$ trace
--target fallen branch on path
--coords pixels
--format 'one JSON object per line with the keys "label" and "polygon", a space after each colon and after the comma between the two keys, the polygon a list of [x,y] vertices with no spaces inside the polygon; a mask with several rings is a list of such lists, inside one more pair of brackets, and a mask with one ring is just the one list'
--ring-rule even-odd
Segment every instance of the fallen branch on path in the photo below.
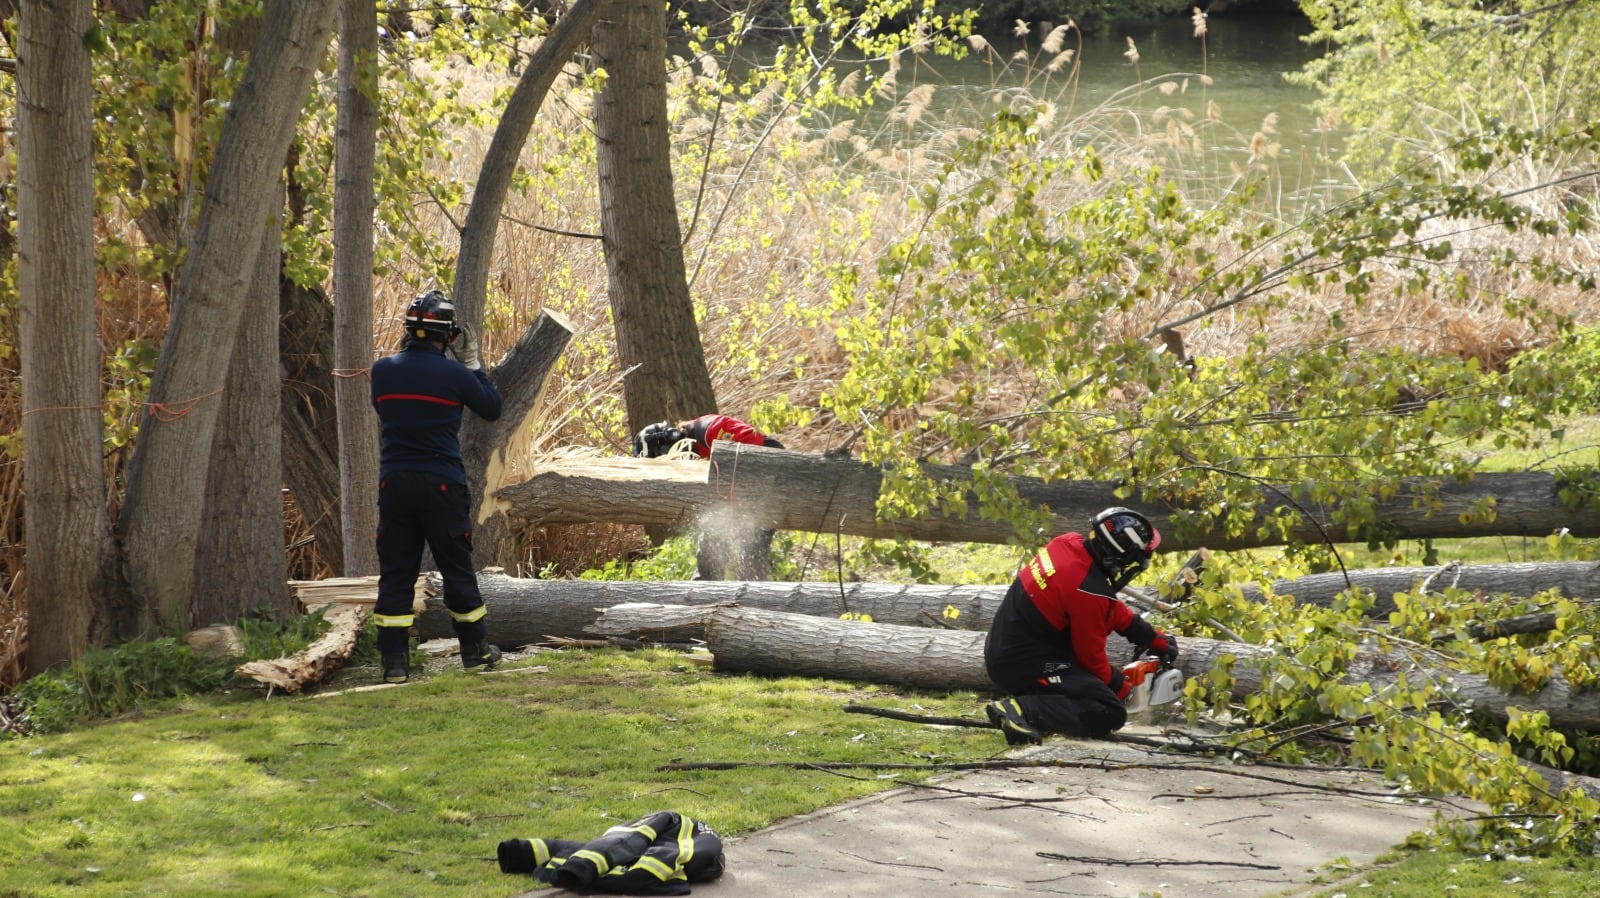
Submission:
{"label": "fallen branch on path", "polygon": [[1167,859],[1129,860],[1091,856],[1071,856],[1048,852],[1036,852],[1036,856],[1050,860],[1122,866],[1220,866],[1262,870],[1281,870],[1281,866],[1239,862],[1217,861],[1188,861]]}
{"label": "fallen branch on path", "polygon": [[[946,717],[934,715],[919,715],[893,709],[853,704],[846,704],[843,709],[847,713],[865,714],[920,724],[996,729],[995,725],[987,720],[959,717]],[[1195,740],[1192,744],[1185,744],[1127,733],[1114,733],[1105,737],[1106,741],[1128,743],[1156,749],[1187,753],[1221,755],[1242,752],[1234,747]]]}

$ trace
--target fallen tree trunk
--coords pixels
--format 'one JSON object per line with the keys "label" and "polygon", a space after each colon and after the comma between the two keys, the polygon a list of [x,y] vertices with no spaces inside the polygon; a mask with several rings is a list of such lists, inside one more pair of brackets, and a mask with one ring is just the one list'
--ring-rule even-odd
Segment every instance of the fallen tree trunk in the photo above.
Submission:
{"label": "fallen tree trunk", "polygon": [[[1015,528],[1007,521],[985,519],[982,499],[969,492],[965,516],[931,514],[919,519],[879,520],[876,511],[883,471],[855,460],[724,442],[714,445],[710,462],[598,460],[581,464],[541,463],[533,477],[494,493],[509,515],[537,523],[611,522],[674,526],[692,522],[705,513],[734,514],[758,528],[939,541],[1002,543],[1015,539]],[[1545,535],[1562,529],[1581,537],[1600,536],[1600,510],[1567,508],[1560,497],[1561,479],[1543,472],[1481,473],[1468,482],[1423,477],[1404,481],[1394,495],[1378,502],[1372,515],[1388,535],[1406,539]],[[1018,477],[1009,481],[1028,506],[1049,510],[1052,533],[1080,529],[1095,513],[1111,505],[1128,505],[1146,514],[1164,533],[1163,548],[1229,550],[1281,544],[1364,541],[1368,535],[1331,524],[1336,507],[1287,502],[1290,486],[1262,488],[1255,524],[1233,533],[1177,526],[1185,516],[1183,509],[1120,498],[1116,482],[1042,480]],[[971,482],[970,468],[930,464],[924,468],[935,480],[952,485]],[[1310,515],[1280,536],[1274,520],[1303,511]],[[1480,510],[1491,499],[1497,511],[1491,519]],[[702,474],[701,482],[688,482],[691,470]]]}
{"label": "fallen tree trunk", "polygon": [[[863,615],[878,623],[986,631],[1008,586],[908,585],[854,582],[612,581],[542,580],[510,577],[492,570],[479,573],[479,583],[488,607],[492,637],[502,646],[528,645],[552,638],[576,639],[600,635],[591,627],[604,610],[616,605],[641,604],[699,606],[729,604],[836,619],[845,614]],[[1448,580],[1439,574],[1451,568],[1380,569],[1350,571],[1351,582],[1378,592],[1374,616],[1389,613],[1395,592],[1415,592],[1423,580],[1435,591],[1451,583],[1487,593],[1529,596],[1555,587],[1572,596],[1600,595],[1600,573],[1594,563],[1564,563],[1464,566]],[[442,584],[436,571],[421,578],[418,591],[426,599],[417,624],[421,638],[447,638],[453,634],[448,613],[441,602]],[[1294,595],[1299,600],[1327,604],[1337,592],[1330,577],[1337,577],[1342,591],[1343,576],[1322,574],[1274,583],[1274,592]],[[1123,597],[1141,608],[1153,605],[1154,589],[1129,586]],[[1254,584],[1245,584],[1246,595],[1262,595]]]}
{"label": "fallen tree trunk", "polygon": [[[1532,596],[1553,590],[1568,598],[1593,600],[1600,599],[1600,564],[1586,562],[1548,562],[1469,565],[1454,563],[1440,566],[1362,569],[1348,572],[1321,573],[1273,583],[1273,591],[1280,595],[1291,595],[1300,603],[1327,606],[1352,584],[1374,593],[1375,603],[1369,612],[1370,616],[1385,616],[1395,610],[1394,596],[1399,593],[1440,592],[1452,588],[1488,595]],[[1244,587],[1245,597],[1259,599],[1262,594],[1252,583]]]}
{"label": "fallen tree trunk", "polygon": [[[820,618],[739,607],[720,607],[707,610],[706,641],[718,670],[769,675],[802,675],[900,685],[908,688],[994,690],[984,670],[982,654],[984,634]],[[1404,656],[1365,650],[1342,676],[1346,683],[1366,682],[1378,691],[1395,684],[1403,674],[1414,683],[1420,675],[1449,681],[1455,702],[1503,722],[1511,707],[1546,711],[1554,727],[1591,732],[1600,730],[1600,690],[1576,691],[1557,675],[1535,695],[1511,695],[1497,688],[1483,675],[1423,668]],[[1184,636],[1179,666],[1187,678],[1203,677],[1226,658],[1234,659],[1232,696],[1240,700],[1261,690],[1262,663],[1276,652],[1269,647]]]}
{"label": "fallen tree trunk", "polygon": [[[1006,587],[875,584],[871,583],[686,581],[597,581],[516,579],[496,570],[479,573],[479,586],[487,605],[491,638],[503,647],[535,644],[553,637],[576,638],[598,635],[591,626],[604,610],[616,605],[637,603],[696,606],[730,604],[836,619],[845,613],[862,614],[880,622],[986,631]],[[442,581],[436,572],[425,575],[425,605],[416,622],[422,639],[447,637],[453,634],[449,615],[442,602]]]}
{"label": "fallen tree trunk", "polygon": [[368,612],[366,607],[352,604],[339,606],[328,613],[326,618],[333,624],[328,631],[304,650],[286,658],[253,661],[237,666],[236,673],[289,693],[296,693],[308,686],[321,681],[342,667],[353,651]]}

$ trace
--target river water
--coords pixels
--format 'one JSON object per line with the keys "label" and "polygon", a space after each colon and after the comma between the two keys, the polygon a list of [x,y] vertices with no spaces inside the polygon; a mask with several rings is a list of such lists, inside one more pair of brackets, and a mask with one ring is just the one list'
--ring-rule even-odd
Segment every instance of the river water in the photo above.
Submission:
{"label": "river water", "polygon": [[[902,93],[909,84],[937,84],[932,108],[938,127],[980,124],[1009,100],[1022,95],[1053,102],[1060,122],[1075,122],[1110,142],[1148,139],[1173,117],[1160,110],[1182,110],[1190,126],[1200,130],[1204,151],[1163,157],[1163,167],[1185,166],[1192,184],[1216,184],[1220,190],[1237,181],[1233,175],[1265,142],[1274,144],[1274,177],[1285,196],[1304,196],[1327,182],[1328,160],[1337,149],[1336,134],[1321,128],[1309,107],[1317,92],[1285,81],[1285,73],[1297,71],[1322,52],[1300,40],[1311,29],[1305,18],[1293,13],[1257,13],[1212,17],[1205,22],[1206,34],[1199,38],[1192,18],[1183,17],[1148,26],[1111,26],[1086,36],[1069,30],[1062,48],[1074,50],[1075,66],[1052,73],[1044,69],[1051,56],[1041,50],[1043,34],[992,39],[993,49],[975,51],[962,61],[922,56],[898,75]],[[1171,92],[1161,91],[1162,81],[1171,82]],[[1129,58],[1130,40],[1138,59]]]}

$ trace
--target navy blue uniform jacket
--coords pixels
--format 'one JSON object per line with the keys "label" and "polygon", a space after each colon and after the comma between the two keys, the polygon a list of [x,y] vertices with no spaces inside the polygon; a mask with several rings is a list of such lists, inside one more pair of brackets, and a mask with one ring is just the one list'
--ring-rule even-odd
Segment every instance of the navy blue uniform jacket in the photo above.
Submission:
{"label": "navy blue uniform jacket", "polygon": [[380,478],[398,471],[422,471],[436,474],[463,485],[468,483],[461,459],[459,437],[463,406],[490,422],[501,417],[502,399],[482,370],[475,371],[446,356],[441,346],[413,339],[401,351],[378,360],[371,368],[371,397],[381,423]]}

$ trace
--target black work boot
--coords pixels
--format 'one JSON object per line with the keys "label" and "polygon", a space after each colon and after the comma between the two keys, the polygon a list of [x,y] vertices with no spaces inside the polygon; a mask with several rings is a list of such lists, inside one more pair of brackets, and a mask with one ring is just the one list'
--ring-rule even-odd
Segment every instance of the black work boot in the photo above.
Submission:
{"label": "black work boot", "polygon": [[461,656],[463,668],[469,670],[480,667],[484,670],[492,669],[502,656],[501,650],[496,646],[481,640],[464,640],[460,642],[461,650]]}
{"label": "black work boot", "polygon": [[402,683],[409,680],[409,651],[397,653],[382,653],[383,683]]}
{"label": "black work boot", "polygon": [[985,706],[985,711],[992,725],[1001,730],[1010,746],[1042,743],[1042,733],[1029,722],[1017,700],[1013,697],[992,702]]}

